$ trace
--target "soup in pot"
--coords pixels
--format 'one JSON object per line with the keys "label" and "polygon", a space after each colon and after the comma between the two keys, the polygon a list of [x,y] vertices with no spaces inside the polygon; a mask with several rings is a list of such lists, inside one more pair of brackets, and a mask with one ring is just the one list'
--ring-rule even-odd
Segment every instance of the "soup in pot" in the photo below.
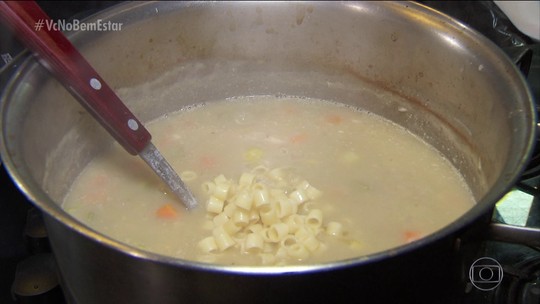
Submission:
{"label": "soup in pot", "polygon": [[65,210],[93,229],[122,242],[155,253],[190,260],[230,265],[278,265],[327,262],[361,256],[397,247],[432,233],[454,221],[473,206],[474,200],[469,189],[455,168],[435,149],[405,129],[383,118],[349,106],[327,101],[288,97],[259,96],[216,101],[185,109],[147,124],[154,143],[192,190],[200,205],[196,210],[187,211],[139,157],[131,157],[116,143],[105,153],[96,157],[76,179],[63,204]]}

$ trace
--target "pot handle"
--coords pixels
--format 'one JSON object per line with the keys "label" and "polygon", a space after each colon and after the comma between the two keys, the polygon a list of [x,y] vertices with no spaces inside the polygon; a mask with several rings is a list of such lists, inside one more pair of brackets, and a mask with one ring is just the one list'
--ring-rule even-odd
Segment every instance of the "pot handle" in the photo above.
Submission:
{"label": "pot handle", "polygon": [[[534,247],[540,248],[540,227],[527,227],[512,225],[505,223],[491,221],[487,228],[486,235],[488,239],[492,240],[526,245]],[[535,213],[540,212],[540,202],[536,198],[540,196],[540,191],[537,189],[521,182],[516,185],[517,189],[518,189],[535,197],[532,205],[528,212],[528,216],[540,216],[540,214],[532,214]]]}
{"label": "pot handle", "polygon": [[522,47],[511,48],[505,49],[506,54],[508,55],[513,62],[519,69],[525,77],[528,77],[532,61],[533,51],[530,46],[526,46]]}
{"label": "pot handle", "polygon": [[534,247],[540,247],[540,228],[528,227],[523,227],[499,223],[490,223],[487,230],[487,236],[490,240],[506,242],[526,245]]}

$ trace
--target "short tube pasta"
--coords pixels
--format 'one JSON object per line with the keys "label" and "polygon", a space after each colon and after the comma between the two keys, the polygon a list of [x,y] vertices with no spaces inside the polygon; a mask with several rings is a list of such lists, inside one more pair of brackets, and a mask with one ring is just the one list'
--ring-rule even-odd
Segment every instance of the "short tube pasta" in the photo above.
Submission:
{"label": "short tube pasta", "polygon": [[270,195],[266,186],[260,183],[258,183],[253,186],[253,198],[255,206],[255,207],[259,207],[263,205],[271,203],[270,202]]}
{"label": "short tube pasta", "polygon": [[249,220],[250,224],[257,224],[259,222],[260,218],[260,217],[259,213],[255,210],[251,209],[249,215]]}
{"label": "short tube pasta", "polygon": [[263,165],[259,165],[251,170],[251,173],[256,175],[257,176],[261,175],[265,175],[269,170],[270,169]]}
{"label": "short tube pasta", "polygon": [[287,235],[286,237],[281,240],[281,244],[280,245],[285,248],[289,247],[297,243],[298,242],[296,238],[295,237],[291,235]]}
{"label": "short tube pasta", "polygon": [[222,226],[226,233],[227,233],[232,236],[234,235],[242,230],[242,226],[238,225],[235,221],[231,220],[225,222]]}
{"label": "short tube pasta", "polygon": [[217,214],[222,212],[224,205],[224,201],[214,196],[210,196],[210,197],[207,202],[206,206],[206,210],[211,213],[215,213]]}
{"label": "short tube pasta", "polygon": [[310,255],[309,251],[306,248],[303,244],[297,243],[287,247],[287,253],[290,257],[301,260],[304,259],[308,258]]}
{"label": "short tube pasta", "polygon": [[268,238],[270,242],[279,242],[288,235],[288,225],[284,223],[276,223],[271,226],[270,226],[266,232]]}
{"label": "short tube pasta", "polygon": [[258,233],[262,231],[263,230],[263,226],[262,225],[257,223],[258,224],[254,224],[247,227],[246,230],[248,232],[254,233]]}
{"label": "short tube pasta", "polygon": [[293,233],[295,233],[298,229],[304,225],[304,221],[305,217],[297,214],[293,214],[289,216],[285,221],[289,227],[289,231]]}
{"label": "short tube pasta", "polygon": [[253,253],[257,253],[261,252],[264,248],[264,242],[263,238],[260,234],[256,233],[249,233],[251,234],[247,234],[247,235],[244,242],[244,249],[246,252]]}
{"label": "short tube pasta", "polygon": [[251,209],[253,198],[251,193],[247,191],[240,191],[236,196],[234,199],[234,204],[239,207],[244,209],[247,210]]}
{"label": "short tube pasta", "polygon": [[220,183],[216,183],[214,188],[213,191],[213,196],[214,196],[222,200],[223,200],[227,199],[228,193],[231,185],[227,182],[218,182]]}
{"label": "short tube pasta", "polygon": [[297,240],[302,241],[312,236],[313,235],[313,231],[310,229],[306,227],[302,227],[298,229],[294,234]]}
{"label": "short tube pasta", "polygon": [[294,191],[289,195],[289,198],[293,200],[299,204],[306,202],[309,199],[305,191],[301,189],[298,189]]}
{"label": "short tube pasta", "polygon": [[201,188],[204,193],[209,196],[213,194],[215,187],[215,183],[210,181],[202,183]]}
{"label": "short tube pasta", "polygon": [[303,190],[306,195],[307,195],[308,199],[313,200],[317,199],[322,195],[322,191],[319,190],[311,185],[308,181],[304,180],[298,184],[297,189],[302,190]]}
{"label": "short tube pasta", "polygon": [[214,180],[214,181],[216,184],[219,183],[224,183],[228,182],[227,178],[222,174],[218,175]]}
{"label": "short tube pasta", "polygon": [[206,210],[209,215],[208,225],[212,225],[211,230],[212,234],[198,243],[199,250],[204,254],[201,258],[207,260],[209,255],[235,249],[247,254],[255,254],[259,256],[262,265],[285,265],[287,260],[305,260],[328,246],[320,240],[318,236],[323,231],[329,235],[342,236],[344,228],[340,222],[332,221],[324,225],[323,210],[314,208],[313,201],[321,196],[322,192],[311,185],[308,181],[295,177],[285,168],[270,169],[260,165],[248,173],[243,173],[237,182],[228,179],[223,175],[218,176],[213,180],[202,183],[203,192],[209,196]]}
{"label": "short tube pasta", "polygon": [[218,247],[214,237],[210,236],[205,238],[198,243],[198,246],[201,251],[205,253],[210,253],[214,252],[218,250]]}
{"label": "short tube pasta", "polygon": [[284,168],[276,168],[269,171],[269,176],[274,179],[277,180],[284,180],[286,176],[286,173]]}
{"label": "short tube pasta", "polygon": [[279,218],[283,218],[293,214],[294,213],[296,213],[296,203],[289,199],[282,198],[277,201],[276,207],[276,211],[277,215]]}
{"label": "short tube pasta", "polygon": [[316,188],[312,186],[311,186],[304,190],[306,194],[310,200],[315,200],[321,197],[322,195],[322,191],[321,191]]}
{"label": "short tube pasta", "polygon": [[251,185],[255,177],[255,175],[250,173],[244,173],[240,176],[239,180],[238,185],[239,183],[239,188],[243,189],[244,188],[249,188]]}
{"label": "short tube pasta", "polygon": [[229,221],[229,217],[224,213],[220,213],[214,217],[212,222],[214,223],[215,227],[220,226],[224,224]]}
{"label": "short tube pasta", "polygon": [[307,249],[311,252],[313,252],[318,249],[320,242],[314,235],[310,235],[301,242],[304,246]]}
{"label": "short tube pasta", "polygon": [[344,232],[343,230],[343,226],[341,223],[333,221],[329,222],[328,223],[325,230],[327,234],[334,236],[343,236]]}
{"label": "short tube pasta", "polygon": [[273,205],[268,204],[270,205],[265,205],[263,209],[262,207],[259,212],[261,220],[263,224],[269,226],[275,223],[279,222],[279,218],[277,215],[276,210]]}
{"label": "short tube pasta", "polygon": [[236,210],[232,218],[233,221],[236,225],[244,227],[248,225],[250,221],[250,214],[245,210]]}
{"label": "short tube pasta", "polygon": [[232,217],[238,208],[235,204],[227,204],[223,209],[223,213],[229,217]]}
{"label": "short tube pasta", "polygon": [[305,221],[307,226],[308,226],[313,229],[320,228],[322,224],[323,220],[322,210],[318,209],[312,209],[308,214]]}
{"label": "short tube pasta", "polygon": [[217,246],[220,251],[223,251],[236,244],[235,243],[234,239],[227,233],[223,227],[224,226],[221,226],[216,228],[212,231],[213,237]]}

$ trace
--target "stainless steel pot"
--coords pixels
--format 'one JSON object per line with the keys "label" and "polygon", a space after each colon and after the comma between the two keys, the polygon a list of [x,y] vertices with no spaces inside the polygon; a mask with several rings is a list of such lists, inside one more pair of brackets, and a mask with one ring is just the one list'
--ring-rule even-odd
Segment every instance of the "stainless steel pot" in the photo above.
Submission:
{"label": "stainless steel pot", "polygon": [[[452,262],[440,263],[453,249],[457,237],[489,212],[500,197],[510,189],[526,163],[534,141],[535,114],[532,97],[521,74],[496,46],[463,24],[416,3],[364,2],[277,3],[273,2],[169,2],[147,3],[136,2],[119,5],[86,20],[90,23],[104,22],[121,23],[121,31],[79,31],[69,36],[106,80],[116,88],[139,85],[180,66],[184,70],[175,80],[184,87],[176,96],[161,96],[140,104],[124,100],[140,120],[147,121],[191,104],[244,95],[294,95],[334,100],[359,106],[401,124],[436,147],[460,170],[479,203],[463,216],[438,232],[408,245],[368,256],[326,264],[268,268],[214,266],[156,255],[122,244],[86,227],[63,211],[60,204],[72,181],[93,156],[111,139],[39,64],[30,59],[21,67],[4,92],[1,106],[2,158],[11,175],[23,192],[44,212],[51,243],[69,301],[76,303],[264,302],[305,299],[354,301],[372,296],[394,300],[398,290],[401,301],[419,296],[412,288],[420,281],[429,282],[448,277],[442,270]],[[449,286],[436,292],[442,296]]]}

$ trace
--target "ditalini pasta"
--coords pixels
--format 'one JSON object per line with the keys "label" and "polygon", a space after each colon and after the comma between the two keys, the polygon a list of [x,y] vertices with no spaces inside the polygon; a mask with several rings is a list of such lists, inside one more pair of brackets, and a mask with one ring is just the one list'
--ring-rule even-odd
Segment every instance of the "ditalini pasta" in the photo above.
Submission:
{"label": "ditalini pasta", "polygon": [[243,173],[237,182],[220,175],[213,180],[202,183],[203,192],[207,194],[208,198],[205,205],[208,217],[212,219],[213,226],[210,236],[204,238],[197,244],[204,260],[208,254],[217,254],[226,250],[236,250],[241,254],[254,254],[259,256],[262,265],[273,265],[282,263],[288,259],[303,260],[308,258],[314,253],[324,248],[318,236],[321,232],[340,237],[344,235],[344,229],[342,224],[332,220],[325,227],[322,209],[312,209],[302,205],[322,197],[322,192],[305,180],[297,182],[298,178],[292,178],[285,168],[269,169],[260,166],[247,173]]}

